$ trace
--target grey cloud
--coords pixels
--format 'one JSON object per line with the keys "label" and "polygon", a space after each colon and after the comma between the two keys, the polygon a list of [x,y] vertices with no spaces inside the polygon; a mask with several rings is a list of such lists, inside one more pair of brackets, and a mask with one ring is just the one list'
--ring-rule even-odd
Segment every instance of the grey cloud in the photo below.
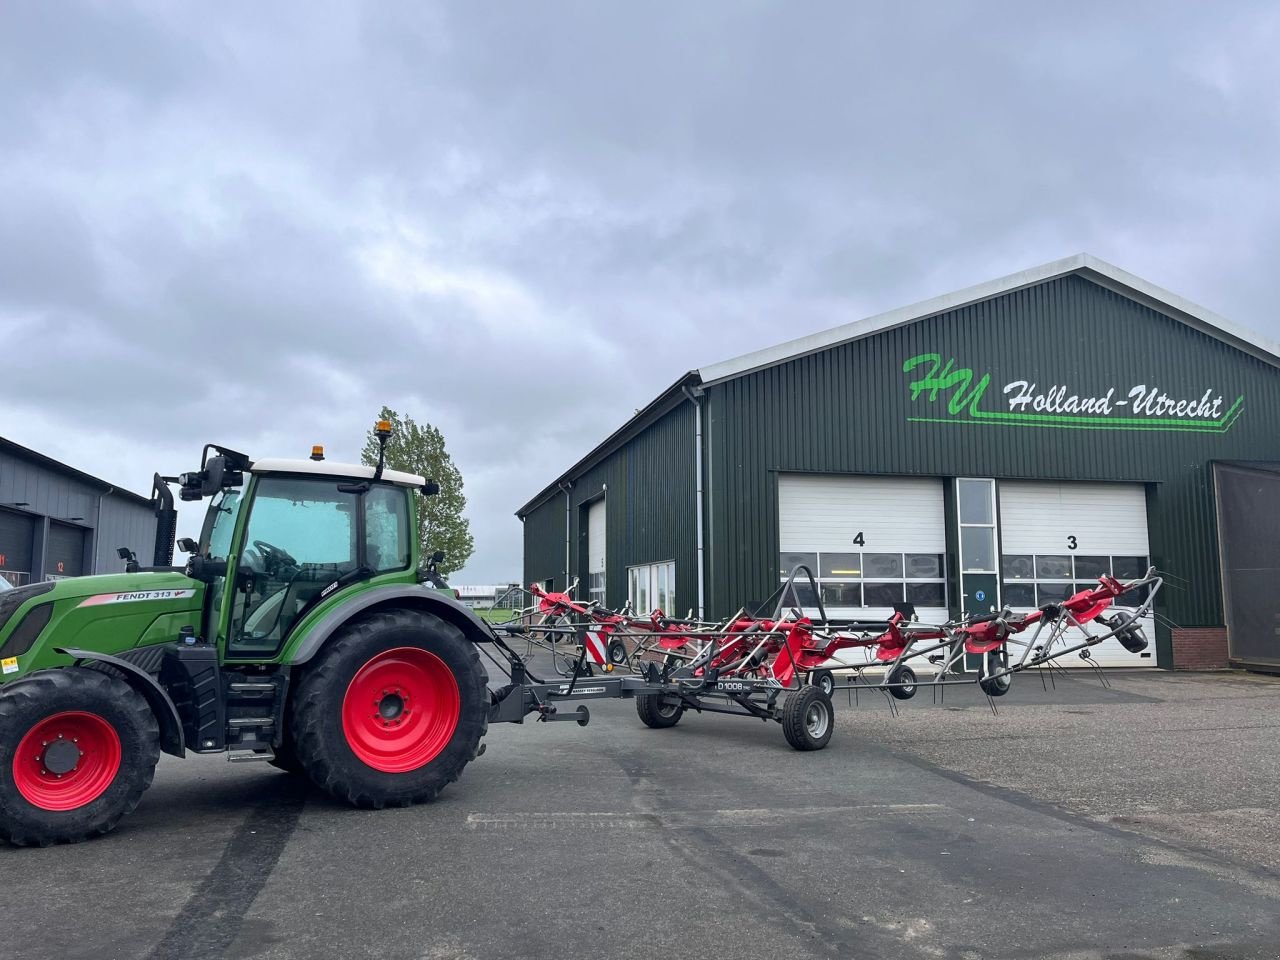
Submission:
{"label": "grey cloud", "polygon": [[335,456],[355,456],[369,420],[383,402],[441,426],[465,475],[478,550],[465,578],[480,581],[519,574],[519,527],[510,512],[687,368],[1086,249],[1276,337],[1273,271],[1280,243],[1274,161],[1280,147],[1279,17],[1271,4],[891,4],[737,2],[667,5],[550,2],[535,4],[268,4],[195,12],[148,4],[5,4],[0,19],[0,369],[9,394],[0,433],[140,488],[153,468],[182,469],[206,439],[263,454],[289,454],[323,441]]}

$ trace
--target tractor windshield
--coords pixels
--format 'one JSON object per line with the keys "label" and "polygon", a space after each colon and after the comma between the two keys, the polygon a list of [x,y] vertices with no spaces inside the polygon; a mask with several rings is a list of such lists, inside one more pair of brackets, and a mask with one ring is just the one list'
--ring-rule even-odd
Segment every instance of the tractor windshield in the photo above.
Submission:
{"label": "tractor windshield", "polygon": [[352,582],[379,573],[407,569],[410,563],[407,498],[405,489],[379,484],[366,488],[329,479],[294,476],[265,476],[258,480],[238,557],[237,588],[229,626],[227,651],[234,657],[268,657],[280,649],[293,626],[313,605],[329,594],[334,582]]}

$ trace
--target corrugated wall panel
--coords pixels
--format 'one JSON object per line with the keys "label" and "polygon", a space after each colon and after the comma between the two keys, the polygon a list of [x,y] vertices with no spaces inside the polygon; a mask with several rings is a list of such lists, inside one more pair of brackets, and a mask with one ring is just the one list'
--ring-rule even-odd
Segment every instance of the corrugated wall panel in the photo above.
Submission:
{"label": "corrugated wall panel", "polygon": [[[777,574],[776,473],[781,471],[1137,481],[1150,482],[1150,533],[1153,559],[1192,585],[1167,591],[1160,611],[1182,626],[1222,624],[1209,463],[1213,459],[1280,460],[1280,370],[1225,343],[1078,276],[1070,276],[910,324],[707,388],[710,550],[709,613],[727,614],[745,599],[767,595]],[[1062,383],[1081,395],[1101,395],[1114,385],[1119,399],[1140,382],[1180,396],[1210,388],[1245,399],[1243,412],[1226,433],[1067,429],[967,422],[946,412],[947,389],[912,400],[903,361],[930,352],[974,372],[974,380],[992,371],[983,407],[1004,409],[1003,385],[1022,377],[1044,389]]]}
{"label": "corrugated wall panel", "polygon": [[525,518],[523,528],[523,586],[527,587],[530,583],[552,580],[554,588],[561,589],[565,588],[565,504],[564,497],[561,493],[542,503]]}
{"label": "corrugated wall panel", "polygon": [[[586,509],[603,494],[607,502],[607,605],[617,608],[627,600],[626,568],[631,565],[672,560],[676,562],[676,599],[682,613],[696,604],[697,590],[695,515],[694,408],[684,401],[608,458],[575,479],[571,494],[570,573],[586,582]],[[525,581],[554,574],[539,575],[541,570],[554,570],[557,577],[564,566],[564,499],[560,495],[535,509],[524,522]],[[578,594],[585,597],[585,585]]]}

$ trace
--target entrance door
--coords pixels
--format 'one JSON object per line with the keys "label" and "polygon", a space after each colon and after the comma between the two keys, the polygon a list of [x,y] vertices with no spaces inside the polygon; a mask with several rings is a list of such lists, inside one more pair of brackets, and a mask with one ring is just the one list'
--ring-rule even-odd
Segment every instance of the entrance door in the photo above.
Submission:
{"label": "entrance door", "polygon": [[606,600],[606,503],[603,497],[590,505],[588,511],[588,599],[596,601],[603,606]]}
{"label": "entrance door", "polygon": [[86,572],[84,566],[85,538],[86,532],[83,528],[61,523],[51,522],[49,528],[48,542],[46,552],[45,574],[47,579],[58,579],[82,575]]}
{"label": "entrance door", "polygon": [[[797,564],[807,565],[817,578],[828,615],[834,619],[882,619],[892,615],[894,603],[912,602],[921,620],[941,623],[947,619],[945,555],[946,543],[942,480],[925,478],[784,474],[779,477],[780,579],[785,582]],[[808,610],[813,603],[806,579],[797,578],[798,601]]]}
{"label": "entrance door", "polygon": [[32,570],[35,518],[18,512],[0,509],[0,575],[16,587],[29,582]]}
{"label": "entrance door", "polygon": [[[1070,482],[1000,481],[999,486],[1000,517],[1002,526],[1002,591],[1004,603],[1018,612],[1063,599],[1077,591],[1095,585],[1101,572],[1126,580],[1141,577],[1150,563],[1145,488],[1140,484]],[[1142,620],[1150,645],[1142,654],[1130,654],[1115,638],[1092,648],[1093,660],[1103,666],[1154,666],[1154,621],[1150,616]],[[1134,590],[1116,604],[1122,608],[1138,606],[1146,596]],[[1083,666],[1083,661],[1073,655],[1057,661],[1063,666]]]}
{"label": "entrance door", "polygon": [[1229,656],[1233,662],[1269,670],[1280,667],[1280,553],[1280,464],[1267,470],[1215,463],[1214,474],[1220,544],[1222,578]]}

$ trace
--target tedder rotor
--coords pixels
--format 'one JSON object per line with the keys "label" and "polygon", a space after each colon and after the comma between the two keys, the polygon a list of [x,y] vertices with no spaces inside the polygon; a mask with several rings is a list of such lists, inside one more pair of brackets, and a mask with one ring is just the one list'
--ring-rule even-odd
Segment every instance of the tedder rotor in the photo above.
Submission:
{"label": "tedder rotor", "polygon": [[[1031,614],[1002,614],[933,626],[914,623],[904,610],[886,624],[839,627],[783,603],[766,618],[741,613],[719,624],[672,619],[662,612],[615,611],[533,587],[531,608],[508,624],[491,627],[453,597],[419,553],[416,497],[439,492],[433,480],[383,467],[391,425],[381,420],[375,430],[381,450],[376,467],[330,462],[318,446],[309,460],[252,459],[234,450],[207,444],[198,471],[155,479],[153,493],[158,518],[154,566],[144,567],[125,549],[126,573],[33,584],[0,593],[0,837],[19,845],[75,841],[108,832],[139,803],[161,754],[228,753],[233,760],[265,760],[356,806],[374,808],[430,801],[476,757],[490,722],[589,721],[585,699],[630,698],[649,727],[672,727],[686,711],[731,713],[779,722],[790,745],[803,751],[825,748],[834,730],[832,657],[846,649],[871,651],[867,663],[885,668],[877,685],[901,697],[918,684],[955,682],[948,671],[964,651],[982,655],[981,689],[998,696],[1015,673],[1116,636],[1129,647],[1145,643],[1138,623],[1160,583],[1155,575],[1128,584],[1104,577],[1096,588]],[[200,538],[179,540],[186,566],[172,566],[176,520],[171,484],[183,501],[208,501]],[[1140,587],[1149,591],[1138,611],[1107,614],[1116,598]],[[918,681],[906,663],[919,656],[941,666],[934,680]],[[543,681],[531,670],[545,652],[559,677]],[[1014,636],[1036,628],[1020,657],[1008,653]],[[1083,631],[1085,640],[1065,640],[1067,628]],[[1089,636],[1092,620],[1110,632]]]}

